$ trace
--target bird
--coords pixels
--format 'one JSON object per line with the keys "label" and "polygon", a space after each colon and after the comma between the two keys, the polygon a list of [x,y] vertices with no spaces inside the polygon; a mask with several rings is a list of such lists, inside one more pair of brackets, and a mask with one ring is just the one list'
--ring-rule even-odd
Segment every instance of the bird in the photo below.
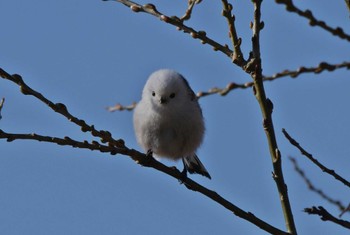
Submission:
{"label": "bird", "polygon": [[138,144],[148,153],[155,154],[158,159],[164,158],[176,161],[182,159],[184,167],[182,174],[187,178],[187,171],[191,174],[199,174],[211,179],[210,175],[198,157],[196,151],[203,141],[205,130],[205,124],[201,108],[196,95],[185,78],[179,73],[174,70],[168,69],[161,69],[152,73],[149,77],[142,91],[142,98],[136,105],[133,116],[133,122],[135,134]]}

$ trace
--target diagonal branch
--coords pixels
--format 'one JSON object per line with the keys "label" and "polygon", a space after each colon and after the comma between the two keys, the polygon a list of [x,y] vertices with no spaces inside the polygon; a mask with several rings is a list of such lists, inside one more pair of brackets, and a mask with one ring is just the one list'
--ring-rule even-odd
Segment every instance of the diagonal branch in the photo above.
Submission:
{"label": "diagonal branch", "polygon": [[[184,24],[181,19],[175,16],[170,17],[158,11],[153,4],[149,4],[141,5],[132,1],[126,0],[110,0],[114,1],[121,3],[126,6],[130,8],[133,12],[143,12],[154,16],[158,18],[162,21],[177,27],[180,30],[191,35],[193,38],[201,40],[201,44],[208,44],[213,47],[214,51],[220,51],[230,58],[233,56],[233,52],[227,45],[223,45],[215,41],[207,36],[205,31],[198,31]],[[108,2],[109,0],[103,0]]]}
{"label": "diagonal branch", "polygon": [[25,95],[29,95],[33,96],[48,106],[54,111],[62,115],[75,124],[81,127],[82,132],[90,132],[93,136],[101,138],[101,142],[105,143],[106,142],[117,147],[124,147],[124,140],[114,140],[110,132],[106,131],[97,131],[93,125],[89,125],[83,120],[77,118],[70,113],[65,105],[61,103],[54,103],[48,99],[40,93],[34,90],[25,83],[20,75],[15,74],[13,75],[8,74],[7,72],[0,68],[0,76],[5,79],[13,82],[20,86],[21,92]]}
{"label": "diagonal branch", "polygon": [[341,182],[348,187],[350,187],[350,182],[345,179],[339,175],[333,170],[330,169],[326,167],[322,164],[303,148],[300,145],[296,140],[291,137],[285,129],[282,129],[282,131],[285,136],[289,141],[292,145],[299,149],[301,153],[305,156],[310,160],[324,172],[328,173],[328,174],[333,176],[336,179]]}
{"label": "diagonal branch", "polygon": [[260,219],[250,212],[247,212],[238,207],[224,198],[214,191],[207,188],[188,178],[184,178],[180,171],[174,167],[168,167],[157,161],[152,157],[148,156],[133,149],[126,147],[123,140],[115,140],[108,131],[97,131],[93,125],[87,125],[85,121],[77,118],[69,113],[65,105],[58,103],[54,103],[38,92],[28,86],[19,75],[11,75],[0,68],[0,76],[5,79],[13,82],[20,86],[22,94],[31,95],[48,105],[54,111],[64,116],[70,121],[81,127],[83,132],[89,131],[92,136],[101,137],[101,143],[108,143],[108,145],[99,144],[96,140],[91,143],[86,141],[82,142],[76,141],[69,137],[60,138],[40,135],[36,134],[11,134],[0,130],[0,139],[7,139],[7,141],[21,140],[34,140],[54,143],[60,145],[67,145],[73,147],[85,149],[96,150],[105,153],[109,153],[113,155],[120,154],[128,156],[137,163],[143,166],[153,168],[166,174],[183,182],[188,189],[199,192],[229,210],[237,216],[250,222],[263,230],[272,234],[277,234],[286,235],[289,234],[275,227]]}
{"label": "diagonal branch", "polygon": [[350,212],[350,202],[347,207],[343,209],[343,210],[339,215],[339,217],[342,217],[346,212]]}
{"label": "diagonal branch", "polygon": [[309,20],[310,27],[311,26],[317,26],[332,34],[333,35],[350,42],[350,35],[346,34],[341,27],[333,28],[329,26],[323,21],[319,20],[314,17],[312,12],[309,10],[302,11],[294,5],[292,0],[274,0],[279,4],[283,4],[287,7],[286,8],[287,11],[295,13]]}
{"label": "diagonal branch", "polygon": [[316,207],[314,206],[311,208],[305,208],[304,211],[305,212],[309,214],[319,215],[323,221],[330,221],[342,226],[346,228],[350,229],[350,222],[344,220],[338,219],[334,216],[332,215],[325,209],[321,206]]}
{"label": "diagonal branch", "polygon": [[322,190],[315,187],[311,181],[306,175],[305,173],[299,166],[296,159],[292,157],[289,157],[289,160],[293,163],[295,171],[299,174],[306,184],[309,189],[317,194],[331,204],[332,204],[338,207],[338,209],[344,213],[346,212],[346,207],[338,200],[336,200],[332,198],[325,194]]}
{"label": "diagonal branch", "polygon": [[40,135],[36,134],[13,134],[7,133],[0,129],[0,139],[5,139],[9,142],[16,140],[34,140],[53,143],[60,145],[70,146],[76,148],[95,150],[105,153],[109,153],[113,155],[120,153],[124,155],[127,155],[139,164],[146,167],[150,167],[160,171],[179,180],[182,180],[187,188],[191,190],[196,191],[208,197],[232,212],[237,216],[249,221],[264,230],[272,234],[288,235],[288,234],[272,226],[260,219],[250,212],[246,212],[225,199],[215,192],[203,186],[188,178],[184,179],[180,171],[173,167],[168,167],[152,158],[135,150],[126,148],[117,148],[114,146],[110,146],[102,145],[95,141],[91,143],[87,142],[88,141],[81,142],[74,140],[69,137],[60,138]]}

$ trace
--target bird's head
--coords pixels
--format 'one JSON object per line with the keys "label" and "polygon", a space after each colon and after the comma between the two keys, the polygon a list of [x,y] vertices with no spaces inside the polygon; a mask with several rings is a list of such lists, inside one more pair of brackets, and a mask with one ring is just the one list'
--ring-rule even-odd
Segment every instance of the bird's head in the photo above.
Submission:
{"label": "bird's head", "polygon": [[171,109],[180,106],[180,107],[186,104],[186,102],[191,102],[195,97],[195,95],[182,75],[172,70],[163,69],[155,72],[151,74],[144,88],[143,92],[142,99],[145,99],[153,105],[153,107],[164,109]]}

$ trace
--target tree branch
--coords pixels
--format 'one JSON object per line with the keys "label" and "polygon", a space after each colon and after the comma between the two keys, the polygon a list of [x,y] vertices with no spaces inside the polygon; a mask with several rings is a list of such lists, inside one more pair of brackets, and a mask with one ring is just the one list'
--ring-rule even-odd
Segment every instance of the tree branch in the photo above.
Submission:
{"label": "tree branch", "polygon": [[89,143],[88,141],[80,142],[68,137],[61,138],[46,136],[35,134],[9,134],[0,129],[0,139],[7,139],[7,141],[21,140],[34,140],[54,143],[60,145],[66,145],[77,148],[97,150],[103,153],[109,153],[113,155],[120,154],[128,156],[137,163],[143,166],[153,168],[181,181],[189,189],[200,193],[216,202],[232,212],[237,216],[246,220],[257,226],[263,230],[272,234],[277,234],[286,235],[289,234],[274,227],[266,222],[258,218],[250,212],[246,212],[222,197],[214,191],[207,188],[188,178],[184,179],[180,171],[174,167],[168,167],[151,157],[132,149],[126,147],[123,140],[115,140],[108,131],[97,131],[94,127],[94,125],[87,125],[85,121],[77,118],[68,112],[68,110],[64,104],[58,103],[54,103],[38,92],[28,86],[19,75],[11,75],[2,69],[0,67],[0,76],[5,79],[13,82],[20,86],[22,94],[31,95],[48,105],[54,111],[64,116],[70,121],[81,127],[82,132],[89,131],[92,136],[101,138],[101,143],[108,143],[108,145],[101,144],[96,141]]}
{"label": "tree branch", "polygon": [[20,75],[16,74],[12,75],[8,74],[7,72],[0,68],[0,76],[3,78],[13,82],[20,86],[21,92],[25,95],[29,95],[33,96],[48,106],[54,111],[62,115],[75,124],[81,127],[82,132],[91,132],[92,135],[96,137],[100,137],[103,144],[107,142],[111,145],[118,147],[124,147],[124,140],[114,140],[110,132],[106,131],[99,131],[95,129],[94,125],[89,125],[83,120],[79,119],[75,117],[70,113],[65,105],[61,103],[54,103],[38,92],[34,90],[25,83]]}
{"label": "tree branch", "polygon": [[260,32],[264,26],[264,24],[261,20],[261,6],[262,0],[253,0],[254,8],[254,21],[252,25],[253,34],[252,39],[252,49],[251,58],[246,69],[246,71],[252,70],[251,74],[254,82],[254,93],[261,110],[263,118],[263,125],[268,142],[272,162],[274,171],[273,174],[277,187],[284,217],[287,231],[293,234],[297,234],[292,211],[291,208],[288,195],[287,187],[284,180],[282,169],[282,163],[281,154],[278,148],[272,118],[273,104],[270,99],[267,99],[266,96],[263,82],[262,67],[262,63],[260,53]]}
{"label": "tree branch", "polygon": [[341,27],[333,28],[329,26],[323,21],[316,19],[311,11],[312,10],[307,10],[303,11],[298,8],[294,5],[292,0],[274,0],[279,4],[283,4],[286,6],[286,10],[297,14],[309,20],[310,27],[311,26],[318,26],[333,35],[345,40],[350,41],[350,35],[346,34]]}
{"label": "tree branch", "polygon": [[[324,71],[333,71],[342,68],[350,69],[350,62],[345,62],[338,64],[330,64],[326,62],[321,62],[318,66],[314,67],[301,67],[294,71],[286,70],[276,73],[271,76],[263,76],[263,81],[273,81],[277,79],[289,76],[289,77],[296,78],[300,75],[306,73],[313,73],[318,74]],[[210,89],[207,91],[201,91],[197,93],[197,97],[199,98],[215,94],[218,94],[222,96],[225,96],[233,90],[238,89],[244,89],[252,87],[254,84],[254,82],[249,82],[242,84],[231,82],[227,86],[223,88],[219,88],[215,87]],[[134,109],[137,103],[134,102],[130,105],[124,106],[118,103],[114,106],[107,107],[106,109],[111,112],[118,111],[123,111],[125,110],[130,111]]]}
{"label": "tree branch", "polygon": [[200,0],[188,0],[188,6],[185,13],[180,19],[182,22],[190,19],[191,17],[192,12],[195,4],[198,4],[202,1]]}
{"label": "tree branch", "polygon": [[244,58],[240,47],[241,45],[242,39],[238,38],[236,29],[235,24],[235,15],[232,14],[232,5],[227,2],[229,1],[225,0],[222,0],[223,5],[223,9],[222,14],[227,20],[227,21],[229,28],[229,37],[231,38],[233,49],[234,47],[234,52],[232,56],[232,61],[236,64],[242,67],[247,63]]}
{"label": "tree branch", "polygon": [[327,202],[336,206],[337,206],[340,211],[345,213],[346,207],[340,202],[342,201],[336,200],[334,199],[325,194],[322,190],[315,187],[311,181],[306,175],[305,173],[299,166],[296,159],[292,157],[289,157],[289,160],[293,163],[295,171],[299,174],[306,184],[309,189],[317,194],[322,198],[326,200]]}
{"label": "tree branch", "polygon": [[284,135],[289,141],[292,145],[299,149],[302,154],[303,155],[307,157],[310,160],[324,172],[325,172],[332,176],[336,179],[341,182],[348,187],[350,187],[350,182],[345,179],[339,175],[333,170],[330,169],[326,167],[322,164],[303,148],[300,145],[296,140],[291,137],[285,129],[282,129],[282,131]]}
{"label": "tree branch", "polygon": [[350,202],[346,208],[344,208],[344,209],[339,215],[339,217],[342,217],[345,213],[350,211]]}
{"label": "tree branch", "polygon": [[279,72],[273,75],[268,77],[264,77],[263,81],[272,81],[278,78],[289,76],[293,78],[295,78],[302,74],[307,73],[311,73],[318,74],[324,71],[333,71],[342,68],[350,69],[350,62],[345,62],[337,64],[330,64],[326,62],[322,62],[316,67],[305,67],[303,66],[293,71],[285,70],[281,72]]}
{"label": "tree branch", "polygon": [[110,106],[106,107],[107,111],[111,112],[120,111],[125,111],[123,110],[131,111],[136,107],[137,103],[135,102],[134,102],[130,105],[124,106],[120,104],[119,103],[113,106]]}
{"label": "tree branch", "polygon": [[90,143],[86,140],[82,142],[73,139],[67,136],[63,138],[53,137],[49,136],[45,136],[33,133],[27,134],[16,134],[4,132],[1,128],[0,131],[0,139],[5,139],[9,142],[11,142],[15,140],[35,140],[41,142],[45,142],[54,143],[58,145],[66,146],[70,146],[74,148],[86,149],[98,151],[103,152],[107,152],[113,155],[123,152],[124,151],[121,151],[117,148],[113,146],[109,146],[103,145],[97,142],[98,141],[93,141]]}
{"label": "tree branch", "polygon": [[233,51],[226,45],[222,45],[207,36],[205,31],[198,31],[190,27],[185,25],[181,19],[175,16],[170,17],[158,11],[153,4],[149,4],[141,5],[137,3],[127,0],[103,0],[106,1],[115,1],[121,3],[126,6],[131,8],[130,9],[135,12],[143,12],[154,16],[158,18],[162,21],[177,27],[177,29],[189,34],[196,39],[200,39],[202,44],[208,44],[212,46],[215,51],[220,51],[230,58],[233,56]]}
{"label": "tree branch", "polygon": [[350,229],[350,222],[348,221],[338,219],[332,215],[325,209],[321,206],[316,207],[314,206],[311,208],[305,208],[304,211],[305,212],[309,214],[319,215],[323,221],[330,221],[337,224],[342,226],[348,229]]}

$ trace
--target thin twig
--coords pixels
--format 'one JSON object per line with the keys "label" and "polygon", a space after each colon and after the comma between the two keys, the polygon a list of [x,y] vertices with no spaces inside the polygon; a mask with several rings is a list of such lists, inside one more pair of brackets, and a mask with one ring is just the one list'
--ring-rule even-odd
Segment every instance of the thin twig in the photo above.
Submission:
{"label": "thin twig", "polygon": [[[318,74],[324,71],[332,71],[343,68],[350,69],[350,62],[345,62],[337,64],[330,64],[326,62],[321,62],[318,66],[314,67],[301,67],[296,70],[292,71],[288,70],[284,70],[283,72],[279,72],[271,76],[263,76],[263,81],[273,81],[280,78],[286,77],[290,77],[295,78],[302,74],[307,73],[313,73]],[[244,89],[252,87],[254,84],[254,82],[249,82],[242,84],[235,83],[231,81],[227,86],[223,88],[219,88],[215,87],[210,89],[207,91],[201,91],[197,93],[197,97],[199,98],[211,95],[216,94],[223,96],[225,96],[233,90],[238,89]],[[129,111],[133,110],[136,105],[135,102],[130,105],[124,106],[120,104],[105,108],[110,112],[127,110]]]}
{"label": "thin twig", "polygon": [[274,0],[279,4],[283,4],[286,6],[286,10],[297,14],[309,20],[310,27],[311,26],[318,26],[325,30],[333,35],[345,40],[350,41],[350,35],[346,34],[341,27],[333,28],[329,26],[323,21],[316,19],[311,11],[312,10],[307,10],[303,11],[298,8],[294,5],[292,0]]}
{"label": "thin twig", "polygon": [[232,4],[229,4],[227,0],[222,0],[223,5],[223,9],[222,14],[227,20],[227,21],[229,28],[229,35],[231,39],[233,48],[234,48],[234,53],[232,57],[233,62],[243,67],[246,63],[243,56],[240,46],[241,46],[242,39],[238,38],[236,29],[235,24],[235,15],[232,14]]}
{"label": "thin twig", "polygon": [[[350,69],[350,62],[345,62],[337,64],[330,64],[326,62],[321,62],[315,67],[305,67],[303,66],[294,71],[286,70],[282,71],[284,72],[279,72],[271,76],[263,76],[263,81],[273,81],[277,79],[289,76],[290,77],[294,78],[298,77],[300,74],[309,73],[313,73],[318,74],[324,71],[333,71],[342,68]],[[218,94],[222,96],[226,95],[231,91],[235,89],[245,89],[253,86],[255,82],[248,82],[243,84],[239,84],[232,82],[231,82],[224,88],[213,88],[206,92],[202,91],[197,93],[198,98],[214,94]]]}
{"label": "thin twig", "polygon": [[58,145],[65,146],[70,146],[74,148],[86,149],[98,151],[103,152],[108,152],[113,155],[123,152],[119,149],[113,146],[108,146],[101,144],[97,141],[93,141],[90,143],[86,140],[82,142],[73,139],[67,136],[63,138],[54,137],[50,136],[45,136],[34,133],[26,134],[16,134],[4,132],[1,128],[0,130],[0,139],[5,139],[9,142],[11,142],[17,140],[35,140],[41,142],[45,142],[54,143]]}
{"label": "thin twig", "polygon": [[38,92],[34,90],[25,83],[20,75],[16,74],[12,75],[8,74],[7,72],[0,68],[0,76],[3,78],[13,82],[20,86],[21,92],[25,95],[30,95],[35,97],[48,106],[54,111],[62,115],[72,122],[81,127],[82,132],[90,132],[93,136],[101,138],[101,142],[105,143],[106,142],[117,147],[124,147],[124,140],[114,140],[110,132],[106,131],[99,131],[95,129],[94,125],[89,125],[83,120],[77,118],[70,113],[65,105],[61,103],[54,103]]}
{"label": "thin twig", "polygon": [[292,211],[289,199],[287,187],[283,177],[281,153],[278,148],[275,133],[272,116],[273,104],[266,96],[264,87],[262,71],[262,63],[260,53],[260,32],[263,28],[264,24],[261,20],[261,6],[262,0],[253,0],[254,8],[254,21],[252,24],[253,37],[252,35],[252,49],[251,58],[246,67],[246,71],[252,71],[251,73],[254,83],[254,93],[261,110],[263,118],[263,125],[268,142],[272,162],[274,171],[273,174],[279,194],[280,201],[285,221],[286,227],[288,232],[294,235],[297,234]]}
{"label": "thin twig", "polygon": [[131,105],[125,106],[124,106],[120,104],[119,103],[113,106],[106,107],[106,109],[110,112],[121,111],[128,110],[126,111],[131,111],[136,107],[137,103],[135,102],[134,101]]}
{"label": "thin twig", "polygon": [[158,11],[156,7],[152,4],[141,5],[132,1],[126,0],[103,0],[106,1],[115,1],[120,3],[130,8],[134,12],[143,12],[154,16],[158,18],[162,21],[177,27],[180,30],[191,35],[193,38],[201,40],[201,44],[207,44],[213,47],[213,51],[220,51],[230,58],[233,56],[233,52],[227,45],[223,45],[219,43],[208,37],[205,31],[196,30],[184,24],[182,20],[175,16],[170,17]]}
{"label": "thin twig", "polygon": [[341,220],[337,218],[332,215],[325,209],[321,206],[316,207],[314,206],[311,208],[305,208],[304,211],[305,212],[309,214],[319,215],[323,221],[330,221],[337,224],[342,226],[348,229],[350,229],[350,223],[349,221]]}
{"label": "thin twig", "polygon": [[311,181],[306,175],[305,173],[299,166],[296,159],[292,157],[289,157],[290,161],[293,163],[295,171],[299,174],[306,184],[309,189],[317,194],[322,198],[326,200],[327,202],[336,206],[337,206],[340,211],[343,212],[347,208],[340,202],[342,201],[336,200],[334,199],[325,194],[322,190],[315,187]]}
{"label": "thin twig", "polygon": [[185,13],[180,19],[182,22],[190,19],[191,17],[192,12],[195,4],[198,4],[202,1],[200,0],[188,0],[188,6]]}
{"label": "thin twig", "polygon": [[315,67],[303,67],[305,66],[300,67],[296,70],[292,71],[288,70],[284,70],[283,72],[279,72],[271,76],[265,77],[264,76],[264,81],[271,81],[282,77],[289,76],[293,78],[295,78],[302,74],[307,73],[313,73],[318,74],[324,71],[333,71],[342,68],[350,69],[350,62],[345,62],[337,64],[330,64],[326,62],[321,62]]}
{"label": "thin twig", "polygon": [[243,89],[254,86],[253,85],[253,82],[248,82],[244,84],[239,84],[232,82],[230,82],[227,86],[223,88],[219,88],[215,87],[210,89],[210,90],[204,92],[204,91],[199,92],[197,93],[197,97],[199,98],[214,94],[218,94],[222,96],[226,96],[229,92],[235,89]]}
{"label": "thin twig", "polygon": [[307,157],[310,160],[324,172],[325,172],[332,176],[336,179],[341,182],[348,187],[350,187],[350,182],[345,179],[339,175],[333,170],[330,169],[326,167],[322,164],[303,148],[300,145],[296,140],[291,137],[285,129],[282,129],[282,131],[284,135],[289,141],[292,145],[299,149],[302,154],[303,155]]}
{"label": "thin twig", "polygon": [[22,139],[29,139],[38,141],[42,141],[54,143],[61,145],[68,145],[74,147],[95,150],[102,152],[107,152],[111,154],[120,154],[128,156],[137,163],[143,166],[153,168],[177,179],[182,181],[187,188],[200,193],[213,200],[224,207],[229,210],[237,216],[250,222],[263,230],[273,234],[287,235],[287,233],[274,227],[266,222],[258,218],[250,212],[246,212],[222,197],[214,191],[207,188],[188,178],[184,179],[183,176],[179,170],[173,167],[168,167],[157,161],[152,157],[148,156],[133,149],[126,147],[123,140],[115,140],[108,131],[97,131],[93,125],[87,125],[85,121],[77,118],[68,112],[66,106],[60,103],[56,104],[51,101],[38,92],[28,86],[19,75],[11,75],[0,68],[0,76],[5,79],[13,82],[20,86],[22,94],[31,95],[48,105],[54,111],[61,114],[77,125],[80,126],[83,132],[88,131],[94,136],[101,137],[101,143],[108,143],[108,145],[99,144],[96,140],[89,144],[87,141],[81,142],[74,140],[69,137],[60,138],[47,136],[43,136],[36,134],[17,134],[7,133],[1,130],[0,131],[0,139],[7,139],[7,141],[12,141]]}
{"label": "thin twig", "polygon": [[339,215],[339,217],[342,217],[346,212],[350,212],[350,202],[346,208],[344,208],[344,209]]}

